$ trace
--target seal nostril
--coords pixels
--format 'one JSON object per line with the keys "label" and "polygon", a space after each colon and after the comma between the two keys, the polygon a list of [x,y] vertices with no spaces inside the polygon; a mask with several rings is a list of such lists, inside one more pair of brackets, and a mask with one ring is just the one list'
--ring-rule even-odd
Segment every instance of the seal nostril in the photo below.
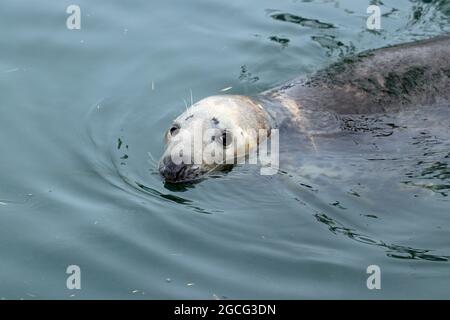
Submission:
{"label": "seal nostril", "polygon": [[187,167],[185,166],[183,167],[179,170],[177,171],[175,175],[175,179],[178,180],[183,177],[184,172],[185,172]]}
{"label": "seal nostril", "polygon": [[172,165],[173,163],[170,157],[171,156],[167,156],[163,158],[163,162],[164,166],[167,166],[165,167]]}
{"label": "seal nostril", "polygon": [[176,164],[172,161],[170,156],[167,156],[162,159],[161,164],[159,170],[160,174],[168,181],[170,181],[174,182],[182,179],[187,169],[186,165],[182,163],[180,164]]}

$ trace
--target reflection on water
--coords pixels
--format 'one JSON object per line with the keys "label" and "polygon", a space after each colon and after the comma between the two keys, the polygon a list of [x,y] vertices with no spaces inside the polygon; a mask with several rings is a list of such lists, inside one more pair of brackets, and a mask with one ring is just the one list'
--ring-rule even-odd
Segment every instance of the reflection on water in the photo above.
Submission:
{"label": "reflection on water", "polygon": [[350,45],[346,45],[342,42],[336,39],[336,37],[332,35],[322,35],[318,36],[312,36],[311,39],[315,41],[321,45],[322,47],[326,49],[327,55],[332,56],[336,51],[340,57],[348,54],[352,54],[355,52],[355,48],[354,48],[351,43]]}
{"label": "reflection on water", "polygon": [[362,243],[381,247],[386,249],[387,255],[389,257],[401,259],[416,259],[421,260],[436,261],[438,262],[443,261],[445,262],[449,260],[450,256],[441,256],[430,254],[430,250],[419,249],[398,245],[385,243],[382,241],[374,239],[366,235],[360,233],[352,228],[348,228],[324,214],[317,213],[315,216],[318,221],[327,225],[330,231],[335,234],[341,234],[351,239]]}
{"label": "reflection on water", "polygon": [[[450,3],[446,0],[410,0],[414,4],[413,8],[413,12],[411,16],[411,23],[423,23],[427,19],[432,18],[433,20],[437,20],[435,16],[435,11],[445,16],[450,17]],[[426,16],[431,14],[431,18]]]}
{"label": "reflection on water", "polygon": [[277,36],[271,36],[270,35],[269,40],[276,42],[280,44],[282,48],[286,48],[287,47],[290,40],[286,38],[282,38]]}
{"label": "reflection on water", "polygon": [[306,18],[292,14],[288,13],[282,13],[272,12],[272,10],[268,10],[268,13],[270,13],[270,17],[273,19],[280,21],[292,23],[297,24],[303,27],[307,27],[319,29],[326,29],[335,28],[335,26],[329,23],[322,22],[316,19],[312,19]]}
{"label": "reflection on water", "polygon": [[[427,111],[417,110],[406,111],[396,114],[347,116],[343,118],[346,135],[331,138],[315,137],[317,149],[308,152],[303,148],[292,156],[292,148],[289,153],[288,169],[281,173],[296,181],[297,185],[308,192],[313,192],[313,196],[295,198],[311,209],[316,220],[326,225],[333,234],[345,235],[349,239],[368,245],[384,248],[389,258],[448,262],[450,255],[434,254],[435,249],[420,249],[413,246],[400,245],[383,238],[383,234],[360,226],[346,226],[347,223],[354,224],[355,220],[340,222],[344,212],[366,211],[359,216],[380,220],[388,217],[366,212],[371,210],[378,211],[382,208],[392,210],[393,215],[405,210],[416,211],[411,203],[403,203],[402,198],[413,196],[415,204],[420,204],[419,198],[424,198],[425,207],[435,200],[445,202],[440,212],[434,212],[445,215],[448,210],[447,199],[450,183],[449,167],[450,131],[448,125],[450,111],[447,105],[428,107]],[[431,194],[418,192],[421,188],[432,191]],[[330,195],[332,200],[326,205],[322,204]],[[388,203],[391,196],[397,197],[394,203]],[[419,216],[412,219],[418,223]],[[383,190],[378,190],[380,183]],[[401,185],[409,186],[406,190]],[[449,252],[448,247],[444,252]],[[446,225],[443,219],[442,224]]]}

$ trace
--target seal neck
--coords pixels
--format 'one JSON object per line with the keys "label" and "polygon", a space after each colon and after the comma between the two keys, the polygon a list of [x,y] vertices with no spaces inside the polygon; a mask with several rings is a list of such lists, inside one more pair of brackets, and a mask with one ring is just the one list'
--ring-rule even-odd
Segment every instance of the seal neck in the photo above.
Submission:
{"label": "seal neck", "polygon": [[289,116],[285,111],[284,113],[284,108],[281,107],[281,103],[278,102],[260,95],[258,96],[252,97],[252,99],[259,108],[264,117],[266,122],[269,129],[275,129],[279,128],[281,123],[282,123],[284,118]]}

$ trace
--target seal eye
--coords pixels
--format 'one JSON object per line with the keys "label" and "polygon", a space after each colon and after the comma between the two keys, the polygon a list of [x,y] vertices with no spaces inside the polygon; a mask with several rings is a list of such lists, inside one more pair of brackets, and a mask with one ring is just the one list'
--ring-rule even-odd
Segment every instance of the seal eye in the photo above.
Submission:
{"label": "seal eye", "polygon": [[169,132],[171,136],[175,136],[179,131],[180,128],[179,125],[175,125],[177,124],[173,125],[170,129]]}
{"label": "seal eye", "polygon": [[224,147],[228,147],[232,142],[233,140],[232,135],[230,131],[224,130],[226,131],[223,131],[221,136],[220,139]]}

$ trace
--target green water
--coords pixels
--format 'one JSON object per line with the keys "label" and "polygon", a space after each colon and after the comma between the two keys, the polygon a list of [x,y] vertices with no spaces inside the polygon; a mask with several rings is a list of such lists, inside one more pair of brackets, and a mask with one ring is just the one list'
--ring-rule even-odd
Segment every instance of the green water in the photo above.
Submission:
{"label": "green water", "polygon": [[[249,1],[98,1],[76,0],[81,9],[81,30],[66,29],[66,9],[73,1],[34,1],[3,0],[0,5],[0,298],[12,299],[61,298],[122,298],[133,299],[176,298],[450,298],[450,177],[448,107],[426,121],[411,114],[409,128],[375,138],[358,137],[365,148],[356,150],[348,140],[342,141],[336,147],[318,155],[293,152],[291,165],[275,176],[259,176],[257,167],[241,166],[224,175],[189,186],[165,186],[153,164],[163,150],[163,135],[173,119],[182,112],[192,96],[195,101],[230,87],[227,93],[250,94],[260,92],[299,75],[319,69],[346,54],[449,32],[450,5],[444,1],[395,0]],[[382,30],[375,32],[366,29],[368,4],[382,5]],[[376,264],[381,268],[382,290],[367,290],[367,266]],[[68,290],[66,269],[70,264],[81,267],[81,290]]]}

